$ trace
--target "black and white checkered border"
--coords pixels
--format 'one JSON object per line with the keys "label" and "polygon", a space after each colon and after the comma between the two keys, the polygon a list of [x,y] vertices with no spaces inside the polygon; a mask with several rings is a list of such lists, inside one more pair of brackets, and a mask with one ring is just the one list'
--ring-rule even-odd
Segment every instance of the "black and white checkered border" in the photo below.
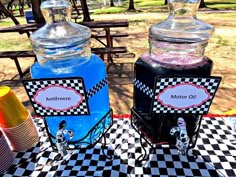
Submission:
{"label": "black and white checkered border", "polygon": [[155,95],[154,94],[153,90],[146,85],[142,82],[139,80],[135,78],[133,82],[135,87],[137,88],[151,98]]}
{"label": "black and white checkered border", "polygon": [[153,105],[151,110],[155,113],[172,113],[201,114],[207,114],[210,107],[212,101],[220,83],[221,79],[220,77],[209,77],[205,78],[189,77],[171,77],[161,78],[157,77],[155,83],[155,90],[154,88],[155,95],[157,95],[163,91],[163,90],[169,86],[174,86],[181,83],[191,83],[198,86],[206,88],[206,89],[210,95],[210,97],[208,101],[201,105],[196,107],[192,107],[187,109],[181,110],[175,109],[167,106],[163,106],[157,99],[153,98]]}
{"label": "black and white checkered border", "polygon": [[108,80],[107,77],[103,79],[94,86],[89,90],[88,89],[87,95],[88,99],[92,97],[94,95],[105,86],[108,84]]}
{"label": "black and white checkered border", "polygon": [[[70,115],[85,115],[89,114],[89,108],[87,102],[83,80],[82,78],[74,78],[72,79],[41,79],[25,80],[23,81],[24,85],[25,88],[28,94],[33,107],[37,116],[56,116],[61,115],[59,116]],[[47,87],[51,85],[59,85],[68,88],[72,88],[82,95],[82,101],[79,106],[65,111],[57,111],[47,108],[45,108],[41,106],[35,102],[33,97],[39,89],[42,89]]]}
{"label": "black and white checkered border", "polygon": [[140,143],[140,135],[131,127],[129,119],[114,119],[114,124],[106,135],[107,147],[104,153],[113,153],[113,159],[109,159],[104,156],[101,147],[101,143],[97,143],[96,147],[89,149],[82,149],[71,152],[74,153],[66,163],[58,162],[53,160],[57,153],[50,146],[42,119],[35,119],[36,124],[40,135],[39,143],[35,147],[23,152],[14,153],[15,157],[13,164],[2,176],[5,177],[26,177],[30,176],[34,177],[49,176],[53,177],[64,176],[74,177],[78,176],[85,177],[146,177],[154,177],[158,176],[169,177],[175,176],[182,177],[188,176],[221,177],[236,176],[236,133],[226,124],[224,118],[211,118],[205,117],[202,121],[198,140],[196,145],[195,150],[199,150],[199,155],[196,159],[179,154],[176,148],[169,148],[168,145],[163,145],[153,149],[148,145],[144,147],[148,156],[148,160],[140,164],[137,159],[144,151]]}

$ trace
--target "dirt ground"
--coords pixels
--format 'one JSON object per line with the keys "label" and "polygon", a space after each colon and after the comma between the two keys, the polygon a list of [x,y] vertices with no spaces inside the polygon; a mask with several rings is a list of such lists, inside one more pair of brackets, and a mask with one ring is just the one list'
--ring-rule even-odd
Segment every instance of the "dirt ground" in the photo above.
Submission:
{"label": "dirt ground", "polygon": [[[115,63],[109,67],[108,72],[110,95],[110,100],[111,106],[115,114],[119,115],[124,114],[130,114],[130,109],[133,103],[133,84],[132,84],[134,75],[133,71],[134,63],[142,53],[148,52],[148,29],[151,24],[159,22],[155,17],[162,14],[135,14],[131,15],[105,15],[93,17],[96,20],[117,18],[130,19],[130,23],[128,29],[115,29],[117,30],[127,32],[129,33],[129,37],[125,38],[116,38],[113,45],[118,45],[127,46],[129,51],[128,54],[113,57]],[[222,81],[215,97],[209,111],[210,114],[223,114],[226,112],[236,108],[236,55],[236,19],[232,20],[229,26],[225,26],[226,21],[218,21],[210,18],[207,22],[213,24],[215,27],[215,32],[206,49],[205,55],[212,59],[214,63],[213,71],[212,75],[222,77]],[[17,72],[13,61],[9,59],[2,59],[0,65],[0,80],[8,80],[17,74]],[[27,95],[20,81],[16,78],[12,81],[7,81],[0,84],[11,86],[20,99],[28,108],[32,110],[32,108]],[[9,34],[1,34],[1,40],[8,40],[12,38],[23,41],[27,41],[28,39],[26,35],[12,34],[14,33]],[[22,60],[20,64],[24,69],[33,63],[33,59],[29,59],[27,60]]]}

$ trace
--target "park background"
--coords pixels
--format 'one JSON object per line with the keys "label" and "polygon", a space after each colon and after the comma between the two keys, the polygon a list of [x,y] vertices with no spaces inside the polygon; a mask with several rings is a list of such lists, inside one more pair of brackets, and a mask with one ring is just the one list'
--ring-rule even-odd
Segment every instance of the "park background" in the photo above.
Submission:
{"label": "park background", "polygon": [[[114,39],[114,45],[125,45],[128,49],[128,53],[114,58],[115,64],[109,68],[108,73],[111,106],[116,114],[130,114],[130,109],[133,103],[133,76],[134,63],[143,53],[147,52],[149,47],[148,40],[148,30],[151,25],[167,18],[168,14],[168,9],[163,0],[133,0],[134,9],[129,9],[130,5],[130,1],[123,1],[114,1],[114,7],[110,7],[110,1],[106,1],[106,5],[93,6],[87,1],[89,5],[90,18],[95,21],[101,20],[124,19],[129,19],[129,27],[126,29],[120,29],[129,34],[128,38],[118,38]],[[196,17],[214,26],[215,31],[206,49],[205,55],[212,59],[214,63],[212,75],[222,77],[221,83],[209,112],[211,114],[235,114],[236,104],[236,53],[236,0],[204,0],[205,7],[199,9]],[[18,77],[16,76],[17,72],[14,62],[8,58],[0,60],[0,75],[1,85],[6,85],[11,86],[25,106],[32,109],[26,93]],[[31,50],[31,44],[26,34],[10,33],[0,34],[0,51],[17,50]],[[25,17],[21,15],[17,4],[13,8],[13,16],[22,24],[26,23]],[[10,17],[1,17],[0,22],[0,28],[15,25]],[[27,68],[33,63],[33,59],[24,60],[20,60],[22,68]],[[28,9],[27,4],[24,4],[24,10]],[[99,4],[105,2],[101,0]],[[93,41],[91,45],[96,45]],[[0,1],[5,3],[8,1]]]}

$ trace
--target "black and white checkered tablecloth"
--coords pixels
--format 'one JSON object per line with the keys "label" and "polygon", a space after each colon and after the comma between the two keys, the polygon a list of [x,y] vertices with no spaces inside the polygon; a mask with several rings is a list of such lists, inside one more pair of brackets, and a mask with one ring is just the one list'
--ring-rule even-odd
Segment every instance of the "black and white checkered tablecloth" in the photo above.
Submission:
{"label": "black and white checkered tablecloth", "polygon": [[74,151],[69,160],[64,163],[60,162],[56,162],[52,159],[58,154],[50,147],[42,119],[34,119],[38,128],[40,136],[40,140],[37,146],[25,152],[15,153],[15,159],[13,165],[2,176],[6,177],[29,176],[39,177],[44,176],[48,177],[57,176],[84,176],[118,177],[129,176],[133,177],[178,176],[210,176],[214,177],[219,176],[236,176],[236,134],[231,129],[223,118],[209,118],[207,117],[203,119],[200,131],[200,136],[194,149],[199,150],[200,154],[197,159],[178,154],[177,149],[166,146],[159,146],[154,150],[147,146],[145,147],[149,159],[138,164],[136,159],[145,151],[141,147],[139,135],[130,124],[130,119],[114,119],[114,124],[108,132],[106,137],[107,143],[107,147],[105,150],[105,154],[108,152],[113,153],[112,159],[106,158],[101,149],[102,144],[98,143],[91,149],[82,149]]}

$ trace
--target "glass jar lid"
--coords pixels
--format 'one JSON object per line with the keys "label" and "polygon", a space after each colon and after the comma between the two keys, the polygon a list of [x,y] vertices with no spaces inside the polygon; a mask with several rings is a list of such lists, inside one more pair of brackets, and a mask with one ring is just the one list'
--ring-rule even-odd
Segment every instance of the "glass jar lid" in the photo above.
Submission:
{"label": "glass jar lid", "polygon": [[169,14],[168,18],[158,23],[151,26],[149,30],[149,37],[154,39],[156,40],[181,43],[186,42],[190,43],[204,41],[209,39],[214,31],[214,27],[213,26],[198,19],[197,20],[196,13],[200,4],[200,0],[168,0],[168,4]]}
{"label": "glass jar lid", "polygon": [[44,1],[41,5],[41,10],[44,17],[46,21],[46,25],[45,25],[30,36],[33,41],[33,45],[37,46],[41,46],[46,48],[54,47],[52,48],[65,46],[76,45],[82,43],[89,40],[91,37],[91,32],[89,28],[85,26],[79,25],[80,24],[70,22],[71,10],[71,4],[66,0],[46,0],[48,1]]}

